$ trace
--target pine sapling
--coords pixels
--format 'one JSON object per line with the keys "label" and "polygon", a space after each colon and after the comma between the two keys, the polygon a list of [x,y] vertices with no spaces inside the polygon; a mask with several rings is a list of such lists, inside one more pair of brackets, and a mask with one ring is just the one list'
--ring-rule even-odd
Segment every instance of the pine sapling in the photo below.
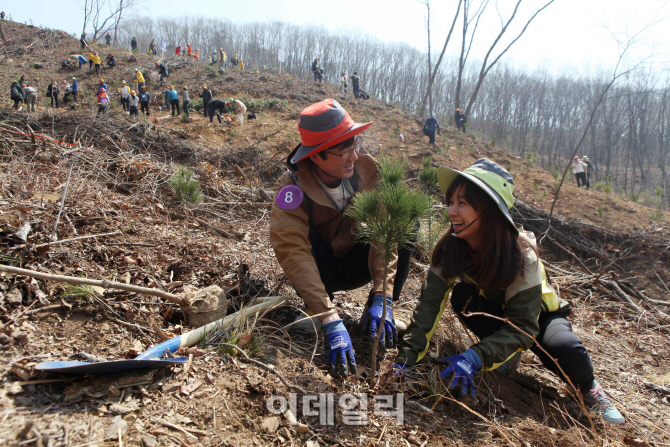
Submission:
{"label": "pine sapling", "polygon": [[378,161],[379,182],[374,190],[358,193],[344,213],[359,223],[358,239],[373,246],[384,262],[384,277],[382,286],[384,298],[380,324],[374,340],[372,351],[372,369],[377,372],[377,353],[387,313],[387,277],[393,253],[401,248],[411,245],[415,238],[416,226],[420,219],[428,217],[431,209],[433,199],[421,191],[409,189],[403,181],[408,165],[403,158],[384,158]]}

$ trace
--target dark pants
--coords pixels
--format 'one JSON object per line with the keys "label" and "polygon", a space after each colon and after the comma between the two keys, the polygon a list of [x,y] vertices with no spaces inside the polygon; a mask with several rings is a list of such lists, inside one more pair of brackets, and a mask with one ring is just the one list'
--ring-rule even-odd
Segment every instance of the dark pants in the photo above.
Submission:
{"label": "dark pants", "polygon": [[138,110],[137,106],[129,106],[129,110],[130,114],[131,117],[135,116],[136,118],[138,115]]}
{"label": "dark pants", "polygon": [[318,71],[316,72],[314,72],[315,82],[321,82],[322,80],[322,76],[320,72]]}
{"label": "dark pants", "polygon": [[[312,254],[316,262],[322,282],[332,301],[334,292],[359,288],[373,281],[368,266],[369,251],[375,249],[368,245],[361,243],[355,244],[349,252],[339,258],[335,257],[330,243],[324,240],[314,228],[310,226],[308,238],[312,246]],[[408,276],[410,267],[410,261],[414,251],[414,244],[409,248],[399,249],[393,291],[393,300],[397,301]],[[368,301],[372,298],[371,292]]]}
{"label": "dark pants", "polygon": [[125,97],[121,97],[121,103],[124,111],[128,111],[130,106],[130,99],[129,97],[123,98]]}
{"label": "dark pants", "polygon": [[142,87],[143,87],[147,84],[144,82],[138,82],[138,91],[142,92]]}
{"label": "dark pants", "polygon": [[461,130],[464,134],[466,132],[465,127],[465,125],[462,119],[458,119],[456,125],[457,123],[457,130]]}
{"label": "dark pants", "polygon": [[[530,349],[537,355],[544,366],[565,381],[557,366],[552,359],[556,359],[558,363],[574,385],[584,393],[591,389],[594,378],[593,369],[589,355],[578,336],[572,332],[572,328],[564,313],[557,312],[546,314],[541,314],[539,319],[540,331],[535,340],[551,355],[551,359],[534,344]],[[485,316],[478,316],[464,317],[461,313],[468,299],[472,298],[465,312],[484,312],[501,317],[504,313],[501,305],[485,298],[480,295],[478,289],[473,285],[462,282],[454,287],[451,299],[452,308],[463,323],[481,339],[491,336],[499,330],[504,323]]]}
{"label": "dark pants", "polygon": [[429,145],[435,145],[435,137],[436,131],[434,130],[431,131],[427,130],[426,129],[425,133],[429,138]]}
{"label": "dark pants", "polygon": [[93,60],[89,60],[88,63],[89,61],[89,70],[91,70],[93,66]]}
{"label": "dark pants", "polygon": [[84,63],[86,62],[79,61],[79,69],[81,69],[82,65],[86,64]]}
{"label": "dark pants", "polygon": [[107,111],[107,104],[98,104],[98,109],[97,116],[101,115],[106,115]]}
{"label": "dark pants", "polygon": [[189,102],[191,101],[183,101],[183,109],[187,116],[190,117],[189,106]]}
{"label": "dark pants", "polygon": [[13,107],[18,110],[19,106],[19,104],[23,102],[23,98],[21,97],[12,97],[14,98],[10,98],[14,101],[14,105]]}
{"label": "dark pants", "polygon": [[77,102],[77,94],[78,92],[73,91],[72,94],[73,102]]}
{"label": "dark pants", "polygon": [[352,87],[353,93],[355,98],[359,98],[359,86],[355,85],[352,85]]}
{"label": "dark pants", "polygon": [[208,115],[208,109],[209,101],[207,101],[203,100],[203,113],[206,118]]}
{"label": "dark pants", "polygon": [[582,172],[581,173],[577,173],[575,174],[577,185],[578,187],[583,186],[587,186],[586,172]]}
{"label": "dark pants", "polygon": [[[208,103],[208,109],[207,113],[209,114],[210,122],[211,124],[215,115],[218,119],[218,121],[221,125],[222,121],[221,116],[218,112],[219,111],[215,111],[214,105],[210,103],[209,105]],[[208,114],[204,115],[207,116],[207,115]]]}
{"label": "dark pants", "polygon": [[160,83],[163,83],[165,79],[166,75],[164,73],[160,73]]}
{"label": "dark pants", "polygon": [[172,116],[175,116],[175,109],[177,117],[180,113],[179,99],[174,99],[170,101]]}
{"label": "dark pants", "polygon": [[95,67],[96,75],[99,75],[100,65],[101,64],[95,64]]}
{"label": "dark pants", "polygon": [[586,189],[589,189],[590,187],[590,183],[591,173],[586,173]]}
{"label": "dark pants", "polygon": [[149,104],[148,100],[140,103],[141,112],[145,113],[148,117],[150,115]]}
{"label": "dark pants", "polygon": [[51,98],[51,107],[54,108],[54,102],[55,104],[55,108],[59,108],[59,100],[58,95],[52,95]]}

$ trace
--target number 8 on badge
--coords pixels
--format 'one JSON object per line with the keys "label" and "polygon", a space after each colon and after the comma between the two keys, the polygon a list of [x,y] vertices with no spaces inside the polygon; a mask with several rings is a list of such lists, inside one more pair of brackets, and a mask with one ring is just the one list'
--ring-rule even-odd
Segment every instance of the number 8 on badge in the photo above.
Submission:
{"label": "number 8 on badge", "polygon": [[292,210],[298,208],[301,204],[304,198],[304,194],[302,190],[296,185],[286,185],[279,190],[276,195],[276,201],[278,206],[283,209],[288,210]]}

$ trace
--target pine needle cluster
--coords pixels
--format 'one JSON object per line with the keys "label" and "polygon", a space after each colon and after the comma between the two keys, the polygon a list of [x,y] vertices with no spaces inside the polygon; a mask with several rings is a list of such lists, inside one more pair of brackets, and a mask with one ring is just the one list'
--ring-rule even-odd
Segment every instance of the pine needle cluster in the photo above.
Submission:
{"label": "pine needle cluster", "polygon": [[192,179],[194,174],[191,170],[181,165],[174,174],[170,178],[168,182],[175,194],[178,200],[183,203],[188,202],[192,204],[199,204],[203,199],[203,195],[200,188],[201,186],[199,182]]}

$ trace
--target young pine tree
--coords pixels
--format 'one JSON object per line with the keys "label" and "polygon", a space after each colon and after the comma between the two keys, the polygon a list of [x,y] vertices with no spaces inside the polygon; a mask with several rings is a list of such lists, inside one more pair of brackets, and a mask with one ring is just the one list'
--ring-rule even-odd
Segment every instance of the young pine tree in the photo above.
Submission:
{"label": "young pine tree", "polygon": [[[358,193],[354,198],[345,213],[359,223],[358,238],[374,247],[382,258],[385,266],[385,272],[383,284],[383,293],[386,298],[387,285],[386,280],[393,253],[402,247],[411,245],[415,239],[419,220],[427,217],[432,207],[433,198],[418,190],[410,190],[407,185],[403,182],[408,166],[403,158],[382,158],[378,163],[379,181],[375,190]],[[381,320],[372,348],[372,369],[377,372],[377,351],[387,313],[387,304],[384,298]]]}

